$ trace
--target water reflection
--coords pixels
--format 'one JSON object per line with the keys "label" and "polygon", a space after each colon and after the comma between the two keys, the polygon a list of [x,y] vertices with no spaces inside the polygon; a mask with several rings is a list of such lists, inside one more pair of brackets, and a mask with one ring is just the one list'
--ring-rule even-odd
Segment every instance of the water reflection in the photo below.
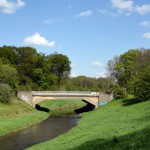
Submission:
{"label": "water reflection", "polygon": [[22,150],[28,147],[37,143],[38,143],[49,140],[59,135],[68,131],[69,130],[73,127],[77,125],[77,123],[80,118],[78,117],[69,117],[65,116],[67,117],[50,117],[46,120],[41,123],[22,130],[15,133],[0,137],[0,150]]}

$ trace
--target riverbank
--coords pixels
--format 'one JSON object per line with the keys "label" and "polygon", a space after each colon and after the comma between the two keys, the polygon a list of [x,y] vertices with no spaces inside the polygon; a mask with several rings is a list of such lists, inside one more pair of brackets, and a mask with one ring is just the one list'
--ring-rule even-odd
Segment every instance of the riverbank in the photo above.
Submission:
{"label": "riverbank", "polygon": [[74,112],[75,109],[79,107],[81,107],[85,105],[85,103],[81,101],[60,100],[50,101],[44,101],[40,103],[40,106],[43,107],[47,108],[51,111],[49,113],[41,111],[39,111],[22,101],[15,97],[11,104],[4,104],[0,103],[0,136],[2,136],[19,130],[27,127],[31,125],[39,123],[44,120],[50,116],[72,116],[76,115]]}
{"label": "riverbank", "polygon": [[48,113],[44,112],[42,112],[35,110],[36,109],[32,107],[15,97],[12,103],[13,104],[4,104],[0,103],[0,136],[8,134],[19,130],[25,128],[29,126],[40,122],[46,119],[49,115]]}
{"label": "riverbank", "polygon": [[50,141],[39,144],[28,149],[30,150],[39,150],[43,149],[62,150],[93,150],[101,149],[105,150],[110,149],[143,149],[148,150],[150,146],[150,114],[150,101],[134,104],[132,99],[127,99],[125,100],[114,100],[109,103],[94,110],[88,113],[85,113],[80,121],[78,126],[74,128],[67,133],[60,136]]}

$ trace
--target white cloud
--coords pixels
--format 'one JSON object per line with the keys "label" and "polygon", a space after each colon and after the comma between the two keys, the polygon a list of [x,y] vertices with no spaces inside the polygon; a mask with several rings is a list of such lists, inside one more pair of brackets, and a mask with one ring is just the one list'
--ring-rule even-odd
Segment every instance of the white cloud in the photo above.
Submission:
{"label": "white cloud", "polygon": [[76,16],[79,17],[87,17],[92,15],[92,10],[88,10],[86,11],[81,12]]}
{"label": "white cloud", "polygon": [[132,12],[136,12],[142,15],[150,13],[150,4],[145,4],[140,6],[138,5],[134,5],[134,1],[132,0],[110,0],[112,4],[112,7],[118,9],[117,15],[118,13],[118,15],[121,14],[125,14],[123,13],[127,12],[126,14],[127,16],[131,15]]}
{"label": "white cloud", "polygon": [[142,21],[144,22],[140,22],[139,25],[142,26],[146,27],[150,27],[150,21]]}
{"label": "white cloud", "polygon": [[149,13],[150,13],[150,4],[146,4],[148,5],[136,6],[135,9],[138,13],[143,15]]}
{"label": "white cloud", "polygon": [[148,38],[149,40],[150,36],[150,32],[148,32],[143,35],[144,38]]}
{"label": "white cloud", "polygon": [[0,10],[4,13],[10,14],[15,13],[17,9],[20,9],[25,6],[25,3],[21,0],[17,0],[17,2],[10,2],[7,0],[0,0]]}
{"label": "white cloud", "polygon": [[99,67],[103,66],[101,62],[99,61],[93,61],[92,64],[94,66]]}
{"label": "white cloud", "polygon": [[112,5],[115,9],[116,8],[120,10],[127,11],[132,11],[133,9],[133,1],[131,0],[111,0]]}
{"label": "white cloud", "polygon": [[97,72],[96,74],[96,78],[102,77],[105,78],[107,76],[105,72]]}
{"label": "white cloud", "polygon": [[26,37],[24,40],[24,43],[27,45],[38,45],[51,47],[55,46],[55,42],[53,41],[51,41],[51,42],[46,39],[46,38],[41,36],[39,33],[35,33],[34,35]]}

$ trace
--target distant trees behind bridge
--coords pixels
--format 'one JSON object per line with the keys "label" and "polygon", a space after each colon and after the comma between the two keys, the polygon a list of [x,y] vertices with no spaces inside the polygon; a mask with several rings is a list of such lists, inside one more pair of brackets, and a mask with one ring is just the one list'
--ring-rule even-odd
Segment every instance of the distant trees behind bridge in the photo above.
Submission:
{"label": "distant trees behind bridge", "polygon": [[70,77],[71,67],[71,62],[67,56],[66,55],[55,52],[51,54],[47,55],[43,53],[38,53],[35,48],[29,47],[24,47],[6,46],[2,46],[4,47],[0,47],[0,83],[8,84],[14,91],[21,90],[60,90],[83,91],[108,91],[110,88],[112,84],[112,79],[110,78],[93,78],[84,76],[80,76],[72,78]]}

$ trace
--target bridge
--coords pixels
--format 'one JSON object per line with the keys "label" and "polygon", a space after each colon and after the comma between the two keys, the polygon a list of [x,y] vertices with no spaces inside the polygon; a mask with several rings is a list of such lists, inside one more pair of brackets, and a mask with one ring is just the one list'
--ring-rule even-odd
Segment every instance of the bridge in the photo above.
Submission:
{"label": "bridge", "polygon": [[47,100],[56,100],[60,99],[65,100],[63,99],[76,100],[82,100],[87,101],[87,102],[92,104],[96,106],[94,107],[98,107],[99,106],[99,102],[109,101],[113,98],[112,95],[103,93],[96,92],[80,91],[18,91],[17,96],[21,99],[29,104],[34,107],[34,106],[42,101]]}

